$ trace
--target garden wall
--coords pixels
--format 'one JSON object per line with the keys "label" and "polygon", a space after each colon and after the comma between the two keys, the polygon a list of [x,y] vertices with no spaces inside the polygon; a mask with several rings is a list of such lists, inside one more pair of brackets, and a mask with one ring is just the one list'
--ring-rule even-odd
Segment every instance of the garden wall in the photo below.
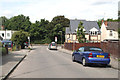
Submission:
{"label": "garden wall", "polygon": [[102,48],[104,52],[108,52],[109,53],[113,56],[115,57],[119,57],[120,59],[120,48],[119,44],[120,46],[120,41],[118,42],[109,42],[111,41],[107,42],[95,43],[64,43],[64,48],[70,50],[76,50],[80,47],[87,46],[93,46]]}

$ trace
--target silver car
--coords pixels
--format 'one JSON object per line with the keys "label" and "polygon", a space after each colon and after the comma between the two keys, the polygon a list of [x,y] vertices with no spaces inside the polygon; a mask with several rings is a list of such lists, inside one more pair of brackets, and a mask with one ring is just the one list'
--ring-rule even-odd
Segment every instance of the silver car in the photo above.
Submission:
{"label": "silver car", "polygon": [[49,44],[48,49],[53,50],[57,50],[57,44],[54,42],[53,42]]}

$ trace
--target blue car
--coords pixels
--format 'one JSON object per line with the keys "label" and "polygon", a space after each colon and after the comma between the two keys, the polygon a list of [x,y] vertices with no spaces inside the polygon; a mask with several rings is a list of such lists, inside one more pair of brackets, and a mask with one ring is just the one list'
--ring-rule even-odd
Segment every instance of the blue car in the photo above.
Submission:
{"label": "blue car", "polygon": [[12,48],[13,46],[13,42],[11,41],[2,41],[2,44],[4,48],[6,44],[8,47],[8,48]]}
{"label": "blue car", "polygon": [[105,66],[107,66],[110,62],[110,54],[108,53],[103,52],[103,50],[101,48],[89,46],[84,46],[86,47],[81,47],[77,50],[73,52],[72,57],[72,61],[75,62],[73,61],[78,61],[82,63],[84,67],[85,66],[89,64],[101,64]]}

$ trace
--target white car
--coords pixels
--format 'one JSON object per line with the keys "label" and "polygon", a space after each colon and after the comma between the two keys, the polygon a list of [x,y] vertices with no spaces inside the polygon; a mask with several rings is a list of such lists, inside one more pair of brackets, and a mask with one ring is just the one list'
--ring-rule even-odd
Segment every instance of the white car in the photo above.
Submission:
{"label": "white car", "polygon": [[49,44],[48,49],[53,50],[57,50],[57,44],[54,42],[53,42]]}

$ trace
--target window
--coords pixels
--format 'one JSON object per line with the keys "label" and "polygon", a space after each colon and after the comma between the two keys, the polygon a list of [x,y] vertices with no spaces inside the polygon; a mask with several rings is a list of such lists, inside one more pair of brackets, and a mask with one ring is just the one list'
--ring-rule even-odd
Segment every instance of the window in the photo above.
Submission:
{"label": "window", "polygon": [[97,35],[97,31],[95,31],[95,35]]}
{"label": "window", "polygon": [[2,37],[4,37],[4,33],[2,33]]}
{"label": "window", "polygon": [[91,36],[93,32],[91,30],[90,34],[91,32]]}
{"label": "window", "polygon": [[113,34],[111,30],[110,32],[110,36],[113,36]]}
{"label": "window", "polygon": [[7,36],[10,37],[10,33],[7,33]]}
{"label": "window", "polygon": [[84,52],[84,47],[82,47],[78,49],[78,52]]}
{"label": "window", "polygon": [[96,31],[90,31],[90,34],[93,35],[97,35],[99,33]]}
{"label": "window", "polygon": [[70,35],[69,33],[69,37],[70,39]]}
{"label": "window", "polygon": [[102,51],[102,49],[98,48],[93,48],[95,47],[91,48],[93,47],[89,48],[89,51]]}

